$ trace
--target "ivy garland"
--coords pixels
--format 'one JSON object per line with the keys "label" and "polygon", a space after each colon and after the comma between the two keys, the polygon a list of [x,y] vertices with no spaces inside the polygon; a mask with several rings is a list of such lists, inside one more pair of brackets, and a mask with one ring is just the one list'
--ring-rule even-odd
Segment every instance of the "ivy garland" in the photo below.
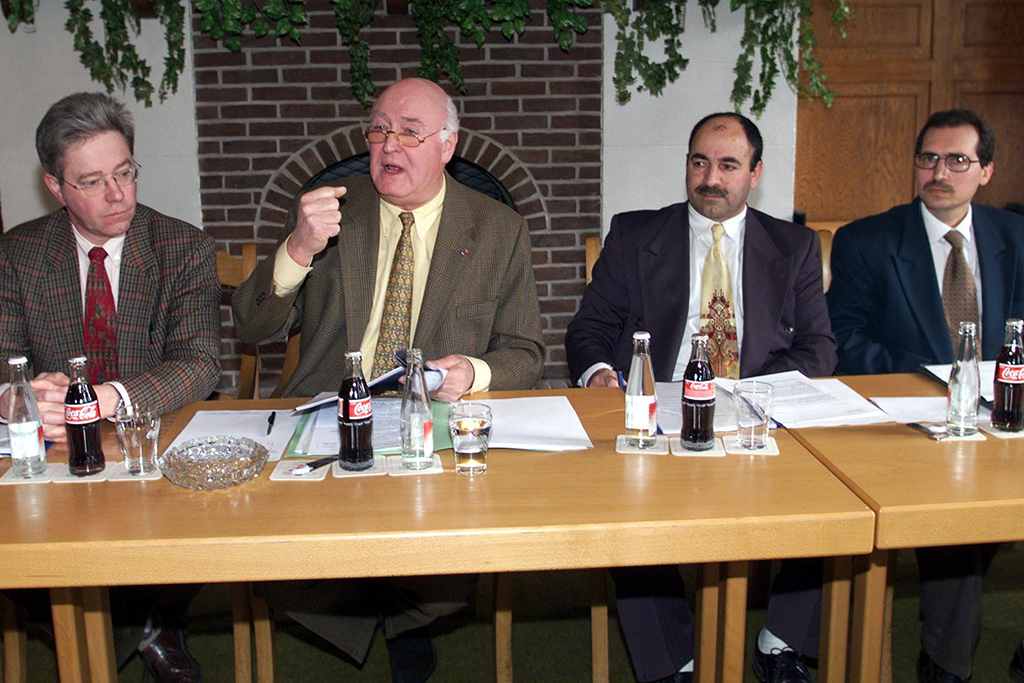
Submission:
{"label": "ivy garland", "polygon": [[[800,95],[819,98],[830,105],[835,95],[826,84],[823,64],[813,55],[816,42],[811,19],[811,0],[730,0],[730,11],[744,10],[744,27],[731,98],[737,109],[749,101],[752,113],[760,117],[772,95],[780,73]],[[619,103],[629,102],[632,90],[659,94],[685,70],[689,61],[681,55],[687,0],[604,0],[604,11],[614,19],[617,27],[613,82]],[[495,27],[509,41],[522,34],[532,15],[528,0],[408,0],[421,50],[420,76],[438,82],[444,76],[461,92],[467,91],[457,47],[446,29],[451,24],[481,48]],[[105,37],[103,46],[94,39],[90,27],[93,17],[84,0],[65,0],[69,16],[65,26],[73,35],[73,45],[92,77],[110,90],[131,86],[138,100],[150,105],[154,88],[149,80],[150,68],[131,43],[131,33],[139,34],[139,19],[134,0],[99,0]],[[245,34],[260,38],[270,34],[300,42],[300,27],[309,23],[304,0],[192,0],[202,32],[231,51],[240,52]],[[370,47],[360,33],[372,22],[379,0],[331,0],[341,41],[349,49],[352,92],[358,101],[369,107],[375,88],[370,73]],[[184,68],[184,0],[150,0],[155,14],[164,25],[168,51],[158,92],[161,101],[177,90],[178,76]],[[557,45],[568,52],[575,35],[588,31],[587,19],[573,10],[593,6],[594,0],[548,0],[547,13]],[[9,0],[8,27],[13,33],[19,23],[32,24],[35,18],[33,0]],[[848,0],[829,0],[829,18],[839,34],[845,36],[845,23],[853,16]],[[698,0],[705,26],[714,33],[718,0]],[[665,57],[659,62],[645,53],[645,48],[660,41]],[[754,86],[755,61],[761,64]]]}

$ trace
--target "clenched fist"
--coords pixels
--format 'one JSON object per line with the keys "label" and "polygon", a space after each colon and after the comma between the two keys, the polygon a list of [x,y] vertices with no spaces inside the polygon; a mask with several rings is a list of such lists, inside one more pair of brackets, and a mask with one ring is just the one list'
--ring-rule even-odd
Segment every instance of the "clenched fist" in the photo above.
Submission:
{"label": "clenched fist", "polygon": [[336,187],[324,186],[303,194],[299,201],[296,226],[288,242],[287,250],[290,257],[297,263],[307,267],[315,256],[325,248],[329,239],[338,235],[340,231],[341,212],[339,199],[347,193],[346,187]]}

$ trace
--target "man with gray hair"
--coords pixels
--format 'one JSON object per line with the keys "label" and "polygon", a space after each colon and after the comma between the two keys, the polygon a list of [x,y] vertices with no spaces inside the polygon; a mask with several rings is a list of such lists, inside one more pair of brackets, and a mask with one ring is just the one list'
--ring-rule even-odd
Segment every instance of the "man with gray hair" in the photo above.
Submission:
{"label": "man with gray hair", "polygon": [[[25,356],[38,376],[32,381],[48,440],[65,441],[64,400],[69,381],[64,372],[69,358],[84,355],[89,359],[87,371],[97,395],[101,417],[113,416],[119,405],[144,407],[163,414],[208,396],[219,378],[219,281],[216,276],[213,240],[194,227],[136,203],[136,181],[140,165],[134,160],[134,124],[125,106],[103,93],[75,93],[57,102],[47,112],[36,130],[36,145],[46,185],[62,208],[19,226],[0,237],[0,357]],[[195,587],[136,587],[111,590],[116,652],[122,663],[137,649],[157,681],[199,681],[200,667],[187,651],[182,625],[186,607]],[[5,418],[7,385],[0,385],[0,420]],[[34,597],[21,592],[13,597],[33,608]]]}
{"label": "man with gray hair", "polygon": [[[296,370],[284,389],[284,396],[310,396],[322,391],[337,391],[342,381],[344,351],[361,348],[364,374],[371,379],[393,368],[395,350],[418,347],[431,364],[449,371],[435,398],[449,402],[474,391],[533,388],[543,367],[543,344],[526,221],[513,210],[453,180],[443,169],[454,153],[458,137],[458,120],[453,102],[436,83],[412,77],[387,87],[374,105],[365,135],[369,149],[369,176],[348,177],[298,196],[285,224],[291,233],[234,294],[236,334],[244,342],[256,344],[280,338],[295,326],[302,326],[301,351]],[[364,659],[382,613],[394,682],[417,683],[430,677],[436,658],[425,627],[438,617],[450,614],[466,602],[475,582],[473,575],[264,584],[258,589],[268,600],[360,662]]]}

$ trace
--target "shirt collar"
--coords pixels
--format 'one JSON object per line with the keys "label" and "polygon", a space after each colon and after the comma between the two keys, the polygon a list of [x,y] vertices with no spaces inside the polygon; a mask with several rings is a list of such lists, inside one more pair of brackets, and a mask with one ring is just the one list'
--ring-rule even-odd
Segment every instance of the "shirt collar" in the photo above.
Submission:
{"label": "shirt collar", "polygon": [[103,245],[95,245],[84,237],[81,234],[77,228],[72,223],[72,229],[76,242],[78,250],[87,257],[92,248],[100,246],[105,250],[115,265],[119,265],[122,257],[123,249],[127,233],[107,240]]}
{"label": "shirt collar", "polygon": [[705,217],[696,210],[693,204],[688,202],[688,212],[690,229],[698,239],[706,235],[711,235],[711,230],[713,225],[720,222],[725,229],[725,235],[738,243],[740,234],[747,212],[747,207],[745,203],[739,214],[723,221],[718,221]]}
{"label": "shirt collar", "polygon": [[966,241],[970,242],[972,238],[972,205],[968,204],[968,210],[964,218],[955,226],[950,226],[944,223],[932,214],[922,202],[920,206],[925,227],[930,241],[947,244],[944,239],[945,234],[951,229],[956,230],[961,233]]}
{"label": "shirt collar", "polygon": [[[446,193],[446,179],[442,175],[442,186],[438,194],[424,205],[412,211],[415,222],[415,230],[421,236],[428,231],[436,220],[443,204]],[[401,226],[399,215],[405,210],[381,199],[381,206],[382,226],[384,234],[388,234],[393,226]]]}

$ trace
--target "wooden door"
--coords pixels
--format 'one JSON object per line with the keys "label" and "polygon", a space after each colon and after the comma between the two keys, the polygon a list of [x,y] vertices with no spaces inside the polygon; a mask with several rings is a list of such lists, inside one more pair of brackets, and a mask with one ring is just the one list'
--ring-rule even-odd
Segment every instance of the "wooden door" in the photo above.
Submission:
{"label": "wooden door", "polygon": [[1001,207],[1009,201],[1024,201],[1024,126],[1019,124],[1024,111],[1024,0],[852,0],[855,17],[849,24],[846,41],[829,30],[826,3],[816,1],[814,17],[820,41],[817,53],[825,64],[829,83],[837,94],[831,110],[818,101],[800,100],[798,106],[795,207],[806,212],[809,221],[847,221],[879,212],[911,200],[916,195],[912,157],[917,134],[931,112],[955,107],[972,109],[991,125],[996,135],[995,172],[991,183],[979,191],[975,201]]}

